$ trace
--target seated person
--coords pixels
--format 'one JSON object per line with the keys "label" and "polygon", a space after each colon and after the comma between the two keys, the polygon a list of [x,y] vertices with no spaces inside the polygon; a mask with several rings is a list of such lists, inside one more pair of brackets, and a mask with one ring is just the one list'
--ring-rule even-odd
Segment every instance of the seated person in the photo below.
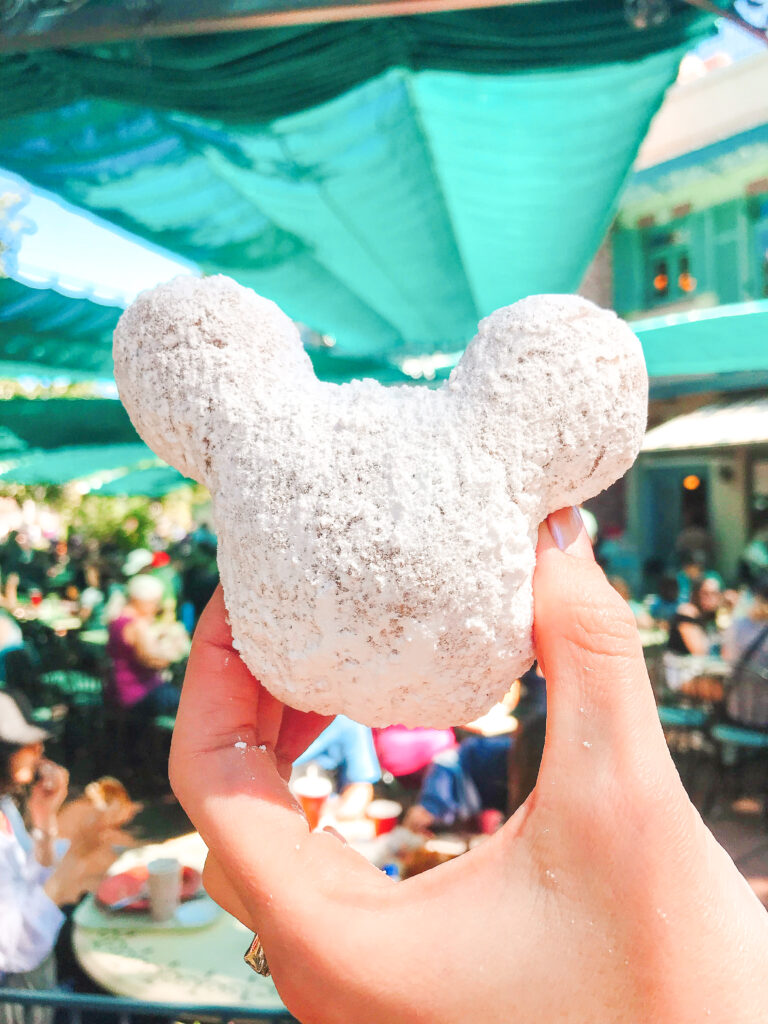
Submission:
{"label": "seated person", "polygon": [[676,612],[680,601],[678,580],[673,576],[665,576],[660,579],[658,586],[658,593],[650,606],[650,614],[656,622],[668,627]]}
{"label": "seated person", "polygon": [[[470,821],[483,810],[492,809],[506,812],[508,800],[508,782],[507,775],[510,750],[516,742],[516,733],[499,736],[473,736],[463,741],[457,749],[449,749],[437,755],[426,775],[418,801],[406,814],[403,825],[416,832],[430,831],[436,826],[451,827],[458,823]],[[521,729],[546,718],[546,683],[536,663],[521,678],[520,698],[514,712]]]}
{"label": "seated person", "polygon": [[718,641],[716,615],[722,601],[722,593],[718,581],[711,577],[703,577],[693,585],[689,600],[680,604],[670,623],[668,649],[674,653],[684,655],[706,655],[711,654]]}
{"label": "seated person", "polygon": [[704,554],[700,551],[693,552],[683,551],[680,556],[680,569],[677,574],[678,592],[680,602],[688,602],[692,600],[694,588],[706,579],[714,579],[722,591],[723,579],[718,573],[710,569],[706,569],[706,560]]}
{"label": "seated person", "polygon": [[[763,572],[756,579],[752,587],[752,599],[748,610],[745,615],[736,618],[723,637],[722,655],[724,659],[733,665],[738,663],[763,633],[768,640],[768,572]],[[760,647],[755,650],[753,658],[760,668],[768,672],[768,651]]]}
{"label": "seated person", "polygon": [[[71,842],[57,839],[59,810],[67,794],[68,772],[43,757],[43,745],[49,734],[31,720],[28,708],[21,697],[5,692],[0,695],[0,988],[51,989],[57,984],[54,946],[65,917],[60,908],[75,903],[86,891],[93,890],[116,857],[114,832],[93,817],[87,830],[72,836]],[[42,1024],[51,1020],[54,1012],[0,1003],[0,1024]],[[25,818],[32,828],[28,833]]]}
{"label": "seated person", "polygon": [[706,701],[721,700],[723,691],[722,681],[715,669],[720,639],[715,617],[722,601],[722,592],[718,582],[714,577],[704,576],[692,586],[690,601],[680,604],[670,623],[669,637],[664,659],[667,686],[672,690]]}
{"label": "seated person", "polygon": [[335,812],[339,819],[350,819],[361,817],[373,797],[373,785],[381,779],[381,771],[375,751],[371,729],[355,722],[340,714],[326,728],[294,763],[294,768],[314,764],[325,771],[336,773],[341,798]]}
{"label": "seated person", "polygon": [[131,579],[127,587],[127,602],[120,615],[109,624],[109,638],[107,649],[113,664],[113,698],[119,706],[150,717],[175,714],[179,700],[179,689],[163,679],[162,673],[174,661],[173,652],[169,651],[163,635],[158,633],[155,624],[162,602],[164,590],[162,582],[148,575],[137,575]]}

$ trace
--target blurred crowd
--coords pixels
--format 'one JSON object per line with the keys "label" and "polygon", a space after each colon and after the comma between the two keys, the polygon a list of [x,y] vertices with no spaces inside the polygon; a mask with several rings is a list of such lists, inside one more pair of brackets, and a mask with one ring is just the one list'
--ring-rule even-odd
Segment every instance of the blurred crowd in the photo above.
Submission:
{"label": "blurred crowd", "polygon": [[[170,544],[128,550],[83,537],[33,544],[23,532],[12,533],[0,548],[0,916],[0,983],[48,987],[55,973],[53,952],[65,909],[98,882],[127,838],[124,830],[138,809],[114,774],[138,793],[152,769],[135,737],[172,729],[192,631],[218,582],[215,536],[205,526]],[[502,702],[478,723],[457,723],[450,729],[368,728],[339,715],[295,763],[291,782],[310,820],[318,792],[340,828],[383,812],[423,839],[457,833],[483,835],[496,829],[533,789],[543,749],[547,709],[545,679],[536,663],[511,688]],[[768,680],[768,573],[755,563],[729,586],[711,566],[712,545],[702,530],[689,529],[676,548],[674,566],[647,573],[654,592],[638,593],[638,575],[627,543],[621,535],[600,536],[585,513],[600,563],[635,617],[645,647],[663,652],[658,697],[672,696],[720,707],[736,721],[742,710],[729,697],[731,682],[749,666],[753,679]],[[68,797],[68,769],[78,776],[73,799]],[[155,767],[164,776],[167,742]],[[53,750],[50,761],[43,752],[43,742]],[[761,713],[768,728],[768,703]]]}

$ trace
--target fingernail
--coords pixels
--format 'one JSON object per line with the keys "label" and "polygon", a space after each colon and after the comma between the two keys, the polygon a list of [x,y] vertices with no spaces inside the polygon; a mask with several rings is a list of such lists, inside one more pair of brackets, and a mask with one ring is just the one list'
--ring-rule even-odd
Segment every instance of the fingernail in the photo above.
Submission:
{"label": "fingernail", "polygon": [[557,547],[562,551],[569,553],[578,553],[577,549],[582,548],[584,540],[589,544],[582,518],[578,509],[572,506],[558,511],[549,515],[547,519],[548,526]]}
{"label": "fingernail", "polygon": [[344,845],[348,845],[348,840],[339,832],[332,826],[326,825],[321,831],[328,834],[332,836],[338,840]]}

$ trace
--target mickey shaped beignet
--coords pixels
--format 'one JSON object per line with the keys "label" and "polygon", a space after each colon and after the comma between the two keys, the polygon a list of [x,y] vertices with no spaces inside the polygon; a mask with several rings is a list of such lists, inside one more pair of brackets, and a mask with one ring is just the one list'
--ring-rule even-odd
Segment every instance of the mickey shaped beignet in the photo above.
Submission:
{"label": "mickey shaped beignet", "polygon": [[410,386],[385,387],[370,379],[339,385],[318,381],[295,326],[275,304],[222,276],[203,279],[182,277],[139,296],[118,322],[114,340],[115,373],[121,397],[139,433],[160,457],[210,488],[219,540],[219,566],[235,644],[249,668],[275,696],[295,708],[348,716],[363,723],[439,726],[463,723],[486,711],[532,661],[532,577],[538,524],[551,512],[594,496],[629,469],[640,447],[646,422],[647,378],[639,340],[620,319],[577,296],[532,296],[487,316],[448,381],[435,390]]}

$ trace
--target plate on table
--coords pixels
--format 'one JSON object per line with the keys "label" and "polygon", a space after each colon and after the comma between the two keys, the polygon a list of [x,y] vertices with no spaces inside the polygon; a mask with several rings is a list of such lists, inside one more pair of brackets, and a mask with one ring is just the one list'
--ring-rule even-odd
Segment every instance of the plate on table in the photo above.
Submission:
{"label": "plate on table", "polygon": [[109,910],[102,904],[98,903],[92,895],[86,896],[74,911],[73,922],[79,928],[95,932],[106,932],[112,935],[119,932],[128,934],[196,930],[210,925],[219,919],[222,911],[206,894],[180,904],[171,919],[166,921],[154,921],[148,913],[125,913]]}
{"label": "plate on table", "polygon": [[[150,906],[146,888],[149,874],[147,865],[138,865],[130,869],[115,875],[106,876],[97,888],[95,895],[97,904],[105,909],[132,912],[149,912]],[[202,888],[202,876],[200,871],[185,865],[182,869],[181,898],[182,903],[198,896]]]}

